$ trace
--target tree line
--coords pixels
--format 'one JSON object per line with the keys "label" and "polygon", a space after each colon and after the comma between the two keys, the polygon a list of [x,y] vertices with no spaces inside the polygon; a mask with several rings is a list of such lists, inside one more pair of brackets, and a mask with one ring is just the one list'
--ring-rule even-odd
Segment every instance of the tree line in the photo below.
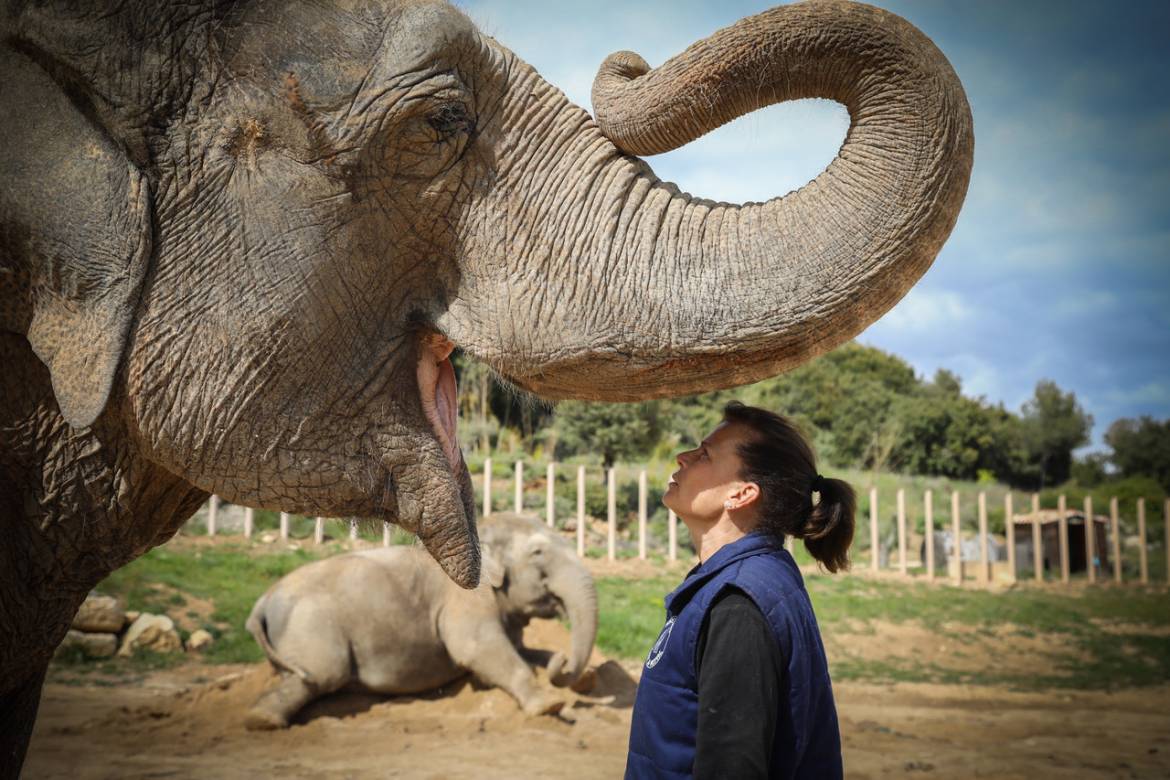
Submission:
{"label": "tree line", "polygon": [[575,455],[598,454],[607,466],[619,460],[663,459],[703,438],[719,421],[724,402],[733,399],[775,410],[795,420],[811,438],[821,461],[839,467],[855,467],[1005,483],[1020,489],[1041,490],[1073,479],[1088,487],[1116,478],[1146,476],[1170,490],[1170,420],[1122,419],[1112,424],[1104,439],[1113,451],[1075,459],[1072,451],[1088,443],[1093,420],[1073,394],[1049,380],[1038,381],[1033,395],[1018,412],[963,393],[960,377],[941,368],[928,380],[918,377],[906,361],[881,350],[851,342],[790,372],[751,385],[679,398],[624,404],[565,401],[553,406],[515,389],[483,365],[456,354],[455,363],[460,382],[461,438],[470,446],[485,450],[517,447],[562,459]]}

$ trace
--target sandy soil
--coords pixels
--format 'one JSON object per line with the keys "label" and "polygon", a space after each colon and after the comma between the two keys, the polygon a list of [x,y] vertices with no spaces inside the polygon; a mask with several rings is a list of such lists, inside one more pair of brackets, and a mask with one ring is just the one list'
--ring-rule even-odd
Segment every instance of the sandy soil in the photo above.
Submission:
{"label": "sandy soil", "polygon": [[[52,682],[47,686],[25,773],[26,778],[369,778],[609,778],[621,776],[638,664],[621,664],[594,653],[597,683],[589,694],[564,693],[569,702],[563,717],[525,717],[508,695],[464,681],[427,697],[387,699],[353,693],[336,695],[312,704],[289,730],[275,733],[247,733],[241,725],[245,711],[276,675],[265,665],[211,666],[195,663],[149,675],[136,684],[96,678],[81,686]],[[1170,777],[1170,686],[1117,693],[1018,693],[994,688],[913,684],[878,685],[847,683],[836,685],[848,776],[862,778],[902,775],[944,777],[1051,778]],[[556,622],[538,622],[526,633],[526,645],[538,648],[565,647],[568,633]],[[881,629],[868,637],[876,652],[894,638]]]}

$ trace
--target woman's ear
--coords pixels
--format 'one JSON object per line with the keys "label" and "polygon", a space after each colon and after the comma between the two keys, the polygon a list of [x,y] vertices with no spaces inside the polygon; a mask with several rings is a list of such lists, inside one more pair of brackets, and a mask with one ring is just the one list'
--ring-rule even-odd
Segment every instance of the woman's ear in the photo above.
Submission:
{"label": "woman's ear", "polygon": [[758,485],[753,482],[740,483],[740,486],[730,493],[727,500],[737,509],[743,509],[748,507],[758,500],[760,493]]}
{"label": "woman's ear", "polygon": [[134,321],[152,246],[150,191],[145,177],[129,160],[122,145],[102,127],[77,84],[69,84],[68,93],[40,63],[4,44],[0,45],[0,139],[0,264],[0,327],[22,333],[50,373],[54,395],[64,418],[75,428],[88,427],[104,409]]}

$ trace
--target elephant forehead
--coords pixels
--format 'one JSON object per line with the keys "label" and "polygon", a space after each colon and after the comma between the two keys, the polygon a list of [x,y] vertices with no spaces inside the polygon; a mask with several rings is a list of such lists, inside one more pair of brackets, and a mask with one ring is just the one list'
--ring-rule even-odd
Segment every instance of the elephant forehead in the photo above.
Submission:
{"label": "elephant forehead", "polygon": [[296,2],[283,5],[276,19],[264,3],[254,3],[229,33],[224,45],[226,70],[234,76],[251,78],[276,89],[288,89],[288,75],[295,76],[297,97],[310,109],[326,111],[368,104],[372,95],[385,90],[404,75],[426,69],[445,53],[459,48],[475,37],[474,25],[460,12],[447,4],[431,1],[385,2],[328,3]]}

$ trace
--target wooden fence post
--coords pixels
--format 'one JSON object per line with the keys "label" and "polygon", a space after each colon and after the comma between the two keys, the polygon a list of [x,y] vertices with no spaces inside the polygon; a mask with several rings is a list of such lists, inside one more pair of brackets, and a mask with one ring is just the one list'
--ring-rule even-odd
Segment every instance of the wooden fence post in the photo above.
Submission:
{"label": "wooden fence post", "polygon": [[523,507],[523,461],[517,460],[515,463],[515,479],[514,502],[514,511],[521,514]]}
{"label": "wooden fence post", "polygon": [[1116,496],[1110,498],[1110,513],[1112,542],[1113,562],[1113,573],[1115,582],[1119,584],[1123,582],[1122,561],[1121,556],[1122,548],[1120,535],[1119,512],[1119,503]]}
{"label": "wooden fence post", "polygon": [[639,520],[639,539],[638,546],[640,559],[646,560],[647,538],[647,475],[644,469],[639,472],[638,522]]}
{"label": "wooden fence post", "polygon": [[983,584],[987,585],[990,581],[988,538],[988,523],[985,491],[980,491],[977,496],[980,562],[979,581]]}
{"label": "wooden fence post", "polygon": [[671,562],[677,561],[677,517],[673,510],[668,510],[668,518],[669,548],[668,555]]}
{"label": "wooden fence post", "polygon": [[391,526],[388,521],[384,521],[383,524],[382,547],[391,547]]}
{"label": "wooden fence post", "polygon": [[254,509],[250,507],[246,507],[244,511],[244,537],[250,539],[254,533]]}
{"label": "wooden fence post", "polygon": [[896,493],[897,526],[898,544],[898,559],[899,573],[903,576],[907,576],[907,554],[906,521],[905,494],[904,488],[899,488]]}
{"label": "wooden fence post", "polygon": [[934,532],[932,491],[927,488],[924,492],[924,523],[926,567],[928,581],[933,581],[935,576]]}
{"label": "wooden fence post", "polygon": [[488,517],[492,512],[492,507],[491,492],[492,488],[491,471],[491,458],[485,458],[484,463],[483,486],[483,515]]}
{"label": "wooden fence post", "polygon": [[1093,516],[1093,507],[1091,495],[1085,495],[1083,505],[1083,511],[1085,518],[1085,538],[1084,542],[1085,548],[1086,566],[1088,581],[1093,584],[1096,580],[1095,523]]}
{"label": "wooden fence post", "polygon": [[356,541],[358,538],[358,523],[356,518],[351,518],[349,522],[349,537],[350,541]]}
{"label": "wooden fence post", "polygon": [[952,530],[954,555],[956,564],[953,576],[956,585],[962,585],[964,578],[964,566],[962,556],[962,542],[959,492],[952,490],[951,497]]}
{"label": "wooden fence post", "polygon": [[1069,546],[1066,497],[1062,494],[1058,498],[1058,534],[1061,580],[1062,584],[1068,584],[1070,580],[1069,559]]}
{"label": "wooden fence post", "polygon": [[318,545],[322,544],[324,540],[324,517],[315,517],[314,538],[314,543]]}
{"label": "wooden fence post", "polygon": [[1137,498],[1137,505],[1138,526],[1139,546],[1139,563],[1140,581],[1143,585],[1148,584],[1149,578],[1146,521],[1146,507],[1144,498]]}
{"label": "wooden fence post", "polygon": [[1041,531],[1039,494],[1032,493],[1032,528],[1033,552],[1034,578],[1036,582],[1044,581],[1042,537]]}
{"label": "wooden fence post", "polygon": [[1017,571],[1015,541],[1015,532],[1013,498],[1010,488],[1005,495],[1004,503],[1005,517],[1005,531],[1008,556],[1008,567],[1010,574],[1009,581],[1014,584],[1017,580]]}
{"label": "wooden fence post", "polygon": [[218,513],[219,499],[217,495],[213,494],[209,497],[206,527],[208,537],[214,537],[217,532],[217,517]]}
{"label": "wooden fence post", "polygon": [[607,474],[607,554],[610,561],[616,560],[616,484],[615,469],[610,467]]}
{"label": "wooden fence post", "polygon": [[289,515],[284,512],[280,512],[280,519],[279,532],[281,540],[287,540],[289,537]]}
{"label": "wooden fence post", "polygon": [[551,459],[547,466],[546,485],[546,526],[552,529],[555,525],[555,464]]}
{"label": "wooden fence post", "polygon": [[584,558],[585,552],[585,466],[579,464],[577,475],[577,521],[576,525],[577,551],[579,557]]}
{"label": "wooden fence post", "polygon": [[878,522],[878,492],[876,486],[871,488],[870,493],[870,518],[871,564],[871,570],[877,572],[880,566]]}

